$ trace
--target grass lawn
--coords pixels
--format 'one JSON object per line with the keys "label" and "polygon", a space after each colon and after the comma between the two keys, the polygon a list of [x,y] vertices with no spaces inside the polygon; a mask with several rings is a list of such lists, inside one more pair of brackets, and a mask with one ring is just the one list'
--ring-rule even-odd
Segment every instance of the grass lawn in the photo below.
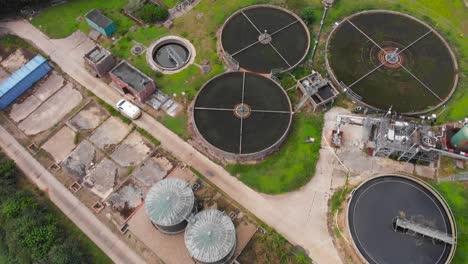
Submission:
{"label": "grass lawn", "polygon": [[[277,194],[296,190],[308,182],[315,172],[315,166],[319,156],[323,119],[322,115],[313,116],[301,113],[299,113],[295,118],[292,132],[283,147],[275,154],[269,157],[264,161],[258,164],[252,165],[229,165],[225,168],[233,175],[238,176],[241,181],[256,190],[264,193]],[[304,143],[308,137],[314,137],[316,141],[313,143]]]}
{"label": "grass lawn", "polygon": [[120,11],[128,1],[126,0],[75,0],[71,0],[64,4],[53,6],[42,12],[31,21],[32,24],[39,28],[51,38],[63,38],[68,36],[79,29],[86,33],[89,32],[89,27],[84,19],[84,17],[80,23],[77,17],[84,16],[89,11],[94,8],[103,9],[105,15],[112,19],[116,23],[117,29],[117,34],[122,34],[129,30],[127,29],[133,25],[134,25],[133,21],[121,14]]}
{"label": "grass lawn", "polygon": [[189,135],[189,134],[187,130],[187,117],[185,113],[179,115],[178,116],[173,118],[166,114],[162,120],[160,120],[161,123],[179,136],[184,139],[188,139]]}
{"label": "grass lawn", "polygon": [[458,238],[458,242],[455,256],[451,264],[463,264],[468,263],[468,185],[460,183],[447,182],[445,183],[434,183],[433,186],[442,194],[449,205],[453,213],[457,224]]}
{"label": "grass lawn", "polygon": [[174,6],[178,3],[183,1],[177,0],[160,0],[169,8],[175,7]]}

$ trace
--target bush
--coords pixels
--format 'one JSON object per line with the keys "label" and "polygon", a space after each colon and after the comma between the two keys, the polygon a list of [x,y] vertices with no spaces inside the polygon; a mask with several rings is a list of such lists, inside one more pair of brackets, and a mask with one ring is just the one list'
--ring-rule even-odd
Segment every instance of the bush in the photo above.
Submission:
{"label": "bush", "polygon": [[161,6],[158,6],[150,4],[146,4],[137,12],[137,16],[138,16],[146,23],[154,23],[158,21],[163,21],[167,19],[169,15],[169,13],[167,9]]}
{"label": "bush", "polygon": [[308,7],[304,9],[303,9],[301,13],[301,18],[309,25],[313,24],[315,22],[315,18],[314,9],[312,7]]}

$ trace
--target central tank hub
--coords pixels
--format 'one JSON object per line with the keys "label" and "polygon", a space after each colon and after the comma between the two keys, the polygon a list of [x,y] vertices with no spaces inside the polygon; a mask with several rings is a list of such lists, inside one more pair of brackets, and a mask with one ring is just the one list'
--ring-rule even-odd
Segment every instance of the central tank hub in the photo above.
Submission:
{"label": "central tank hub", "polygon": [[269,35],[266,29],[264,32],[265,33],[260,34],[258,38],[258,40],[261,44],[265,44],[265,45],[270,43],[272,40],[272,38],[270,34]]}
{"label": "central tank hub", "polygon": [[237,105],[236,105],[234,109],[234,114],[239,118],[243,119],[249,117],[251,113],[251,108],[249,105],[242,103]]}

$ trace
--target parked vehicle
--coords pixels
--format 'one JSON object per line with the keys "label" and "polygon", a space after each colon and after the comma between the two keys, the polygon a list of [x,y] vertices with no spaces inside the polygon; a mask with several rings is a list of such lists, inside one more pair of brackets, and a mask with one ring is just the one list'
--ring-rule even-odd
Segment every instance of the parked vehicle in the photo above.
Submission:
{"label": "parked vehicle", "polygon": [[126,116],[132,119],[136,119],[141,116],[142,112],[140,108],[124,99],[122,99],[117,102],[116,106],[119,111],[120,112]]}

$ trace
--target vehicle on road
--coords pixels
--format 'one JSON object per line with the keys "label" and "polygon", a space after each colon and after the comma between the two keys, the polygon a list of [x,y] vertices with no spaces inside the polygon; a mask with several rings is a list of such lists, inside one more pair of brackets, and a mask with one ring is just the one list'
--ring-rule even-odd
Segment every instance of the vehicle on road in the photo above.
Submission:
{"label": "vehicle on road", "polygon": [[135,105],[124,99],[122,99],[117,102],[116,106],[119,111],[120,112],[126,116],[134,120],[140,117],[142,113],[141,109]]}

